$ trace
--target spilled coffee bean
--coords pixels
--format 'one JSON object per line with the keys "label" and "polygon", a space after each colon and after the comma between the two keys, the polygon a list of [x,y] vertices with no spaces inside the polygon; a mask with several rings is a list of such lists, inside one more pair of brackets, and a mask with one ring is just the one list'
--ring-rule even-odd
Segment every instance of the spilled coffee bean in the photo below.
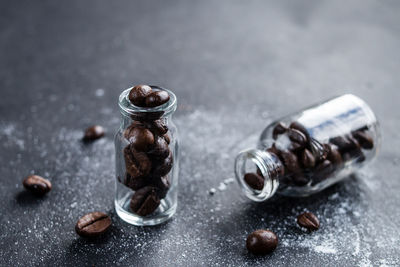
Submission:
{"label": "spilled coffee bean", "polygon": [[256,255],[264,255],[270,253],[275,250],[278,244],[278,239],[276,235],[276,234],[269,230],[264,230],[260,229],[262,230],[257,230],[248,235],[246,242],[246,246],[249,252]]}
{"label": "spilled coffee bean", "polygon": [[104,128],[103,127],[98,125],[94,125],[86,129],[84,133],[83,140],[86,141],[92,141],[100,138],[104,136],[105,134]]}
{"label": "spilled coffee bean", "polygon": [[96,237],[102,234],[108,230],[111,225],[111,219],[107,214],[100,212],[91,212],[81,217],[77,222],[75,228],[76,233],[81,236],[84,237]]}
{"label": "spilled coffee bean", "polygon": [[29,191],[37,195],[43,195],[47,193],[52,189],[52,185],[50,181],[40,176],[36,175],[30,175],[23,180],[23,186]]}
{"label": "spilled coffee bean", "polygon": [[301,214],[297,217],[297,222],[300,226],[312,231],[318,230],[320,225],[318,218],[312,213],[310,212],[306,212]]}

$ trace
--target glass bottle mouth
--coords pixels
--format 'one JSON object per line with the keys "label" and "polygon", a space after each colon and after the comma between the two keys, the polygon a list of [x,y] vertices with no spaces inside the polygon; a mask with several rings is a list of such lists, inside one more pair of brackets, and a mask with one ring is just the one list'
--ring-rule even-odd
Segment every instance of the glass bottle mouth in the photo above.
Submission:
{"label": "glass bottle mouth", "polygon": [[[268,152],[255,149],[248,149],[250,150],[245,150],[239,153],[235,160],[235,175],[238,182],[243,191],[248,198],[257,202],[261,202],[269,198],[274,195],[276,191],[279,186],[278,168],[281,168],[280,161],[276,157],[276,156]],[[245,180],[245,175],[249,173],[255,173],[259,171],[259,176],[263,178],[263,186],[261,190],[256,189],[250,186]]]}
{"label": "glass bottle mouth", "polygon": [[155,107],[142,107],[136,106],[132,104],[128,97],[130,91],[132,87],[125,90],[120,94],[119,99],[119,103],[120,111],[123,115],[132,117],[133,119],[144,120],[153,120],[158,119],[162,117],[166,117],[176,111],[177,105],[177,99],[175,94],[171,91],[167,89],[154,85],[150,85],[153,91],[157,91],[162,90],[168,93],[170,98],[168,102],[162,105]]}

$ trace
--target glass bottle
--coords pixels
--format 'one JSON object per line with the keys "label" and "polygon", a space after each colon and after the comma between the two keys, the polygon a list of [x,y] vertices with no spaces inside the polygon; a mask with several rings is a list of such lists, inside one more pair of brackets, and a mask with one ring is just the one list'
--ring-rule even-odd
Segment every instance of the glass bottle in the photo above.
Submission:
{"label": "glass bottle", "polygon": [[[177,192],[179,166],[178,149],[178,134],[177,129],[172,120],[172,114],[176,111],[177,101],[175,94],[169,90],[156,86],[150,86],[153,91],[162,90],[166,91],[170,97],[169,102],[153,108],[135,106],[127,99],[131,88],[124,90],[119,97],[119,104],[121,115],[121,125],[115,136],[116,168],[116,182],[115,209],[120,218],[129,223],[138,226],[159,224],[171,218],[177,209]],[[142,145],[148,143],[138,142],[144,138],[150,138],[152,145]]]}
{"label": "glass bottle", "polygon": [[362,99],[350,94],[346,94],[307,108],[301,111],[282,118],[268,125],[262,132],[256,148],[243,151],[238,154],[235,161],[235,169],[236,179],[247,197],[255,201],[261,202],[273,196],[276,192],[289,196],[307,196],[320,191],[333,184],[345,178],[375,157],[380,144],[380,130],[378,122],[372,110]]}

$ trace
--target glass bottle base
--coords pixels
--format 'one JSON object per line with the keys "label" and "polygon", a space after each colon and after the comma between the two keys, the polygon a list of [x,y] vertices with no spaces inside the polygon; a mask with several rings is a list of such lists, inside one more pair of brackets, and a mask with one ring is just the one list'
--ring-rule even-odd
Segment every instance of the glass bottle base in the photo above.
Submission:
{"label": "glass bottle base", "polygon": [[132,196],[128,194],[125,198],[118,200],[114,200],[116,212],[121,219],[126,222],[133,225],[138,226],[151,226],[160,224],[167,221],[174,215],[176,211],[177,205],[175,202],[174,206],[171,201],[168,200],[168,198],[161,200],[160,206],[158,208],[153,214],[145,217],[139,216],[129,211],[130,198]]}

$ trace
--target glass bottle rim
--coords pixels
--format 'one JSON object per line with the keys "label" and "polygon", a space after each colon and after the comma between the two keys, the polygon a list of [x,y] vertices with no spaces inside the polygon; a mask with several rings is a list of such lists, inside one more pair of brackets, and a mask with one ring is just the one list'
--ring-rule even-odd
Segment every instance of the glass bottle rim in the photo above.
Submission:
{"label": "glass bottle rim", "polygon": [[132,104],[128,97],[130,90],[134,87],[127,88],[120,94],[118,103],[122,114],[125,115],[145,114],[148,113],[149,115],[162,113],[161,117],[165,117],[171,114],[176,111],[177,105],[177,99],[175,94],[170,90],[159,86],[153,85],[149,85],[153,90],[155,89],[158,91],[166,91],[170,98],[168,102],[162,105],[154,107],[140,107]]}

